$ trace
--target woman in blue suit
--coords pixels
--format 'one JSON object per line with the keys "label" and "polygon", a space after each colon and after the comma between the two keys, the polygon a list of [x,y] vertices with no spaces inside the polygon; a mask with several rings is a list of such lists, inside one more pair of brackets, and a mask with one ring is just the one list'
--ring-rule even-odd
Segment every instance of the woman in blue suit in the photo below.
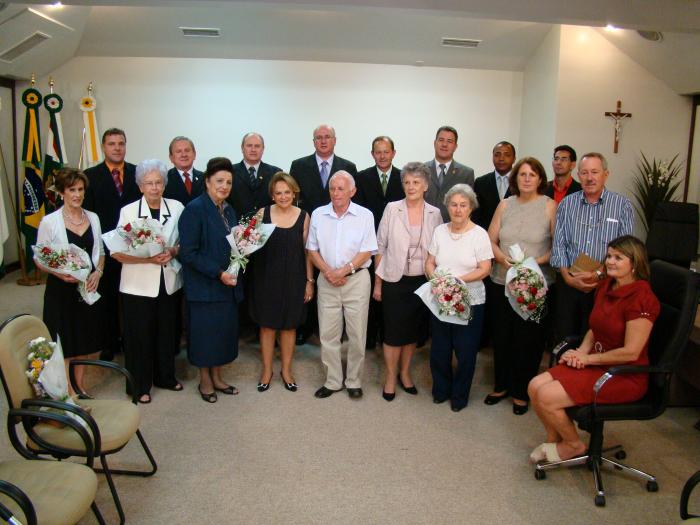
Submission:
{"label": "woman in blue suit", "polygon": [[236,359],[238,352],[238,329],[237,300],[240,295],[237,278],[225,272],[229,264],[230,246],[226,237],[237,224],[234,210],[226,201],[232,188],[233,167],[229,159],[217,156],[208,162],[205,176],[206,192],[190,202],[182,213],[179,223],[180,245],[179,257],[183,266],[184,287],[188,314],[188,359],[200,372],[199,393],[204,401],[211,403],[217,402],[217,391],[230,395],[238,394],[238,389],[225,383],[221,375],[222,367]]}

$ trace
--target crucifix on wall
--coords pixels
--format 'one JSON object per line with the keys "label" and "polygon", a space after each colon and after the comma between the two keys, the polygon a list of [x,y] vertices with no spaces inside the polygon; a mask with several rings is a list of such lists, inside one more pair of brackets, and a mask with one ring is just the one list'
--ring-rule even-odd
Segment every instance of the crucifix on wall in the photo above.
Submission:
{"label": "crucifix on wall", "polygon": [[621,102],[622,101],[618,100],[616,110],[615,112],[605,112],[605,116],[614,119],[614,153],[618,153],[619,145],[619,141],[621,130],[621,121],[626,118],[631,118],[633,114],[629,113],[625,113],[621,112]]}

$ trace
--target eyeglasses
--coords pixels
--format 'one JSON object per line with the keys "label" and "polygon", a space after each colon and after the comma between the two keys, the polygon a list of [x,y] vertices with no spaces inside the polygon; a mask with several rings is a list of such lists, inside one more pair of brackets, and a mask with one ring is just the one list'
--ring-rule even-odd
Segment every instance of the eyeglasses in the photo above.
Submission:
{"label": "eyeglasses", "polygon": [[571,161],[570,157],[553,156],[553,161],[558,162],[567,162]]}

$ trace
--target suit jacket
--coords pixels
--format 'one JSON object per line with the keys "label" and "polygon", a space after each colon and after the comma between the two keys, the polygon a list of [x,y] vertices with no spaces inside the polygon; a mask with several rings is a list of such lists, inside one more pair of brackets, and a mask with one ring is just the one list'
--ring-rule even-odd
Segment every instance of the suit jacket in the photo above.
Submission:
{"label": "suit jacket", "polygon": [[386,194],[382,190],[381,184],[376,165],[359,172],[355,178],[357,191],[352,200],[371,211],[374,216],[375,230],[377,230],[386,206],[390,202],[403,199],[405,195],[400,178],[400,170],[393,166],[389,175]]}
{"label": "suit jacket", "polygon": [[[301,190],[299,202],[298,206],[306,211],[311,215],[315,209],[330,202],[330,198],[327,185],[324,187],[321,182],[321,178],[317,163],[315,154],[294,160],[290,168],[290,174],[297,182]],[[357,170],[355,164],[334,154],[334,159],[329,174],[329,181],[331,175],[338,171],[343,170],[348,171],[354,178],[357,174]]]}
{"label": "suit jacket", "polygon": [[[171,295],[182,287],[181,263],[173,258],[164,268],[157,264],[122,264],[121,278],[119,290],[123,293],[147,297],[157,297],[159,293],[161,268],[162,268],[167,295]],[[177,224],[184,207],[178,200],[161,198],[159,222],[162,228],[162,234],[166,247],[177,246],[179,237]],[[122,226],[136,219],[151,218],[151,214],[146,200],[143,196],[141,199],[125,206],[120,213],[118,225]]]}
{"label": "suit jacket", "polygon": [[[220,282],[219,274],[228,268],[231,248],[226,238],[228,232],[218,210],[209,196],[206,191],[189,203],[182,213],[178,225],[180,240],[179,258],[183,266],[184,289],[187,301],[224,302],[242,299],[242,281],[239,275],[237,286],[229,287]],[[227,206],[224,211],[229,225],[233,227],[237,224],[235,212],[231,206]]]}
{"label": "suit jacket", "polygon": [[191,194],[188,194],[183,181],[177,169],[174,167],[167,172],[167,183],[163,194],[163,198],[174,199],[186,206],[190,201],[198,196],[203,192],[204,186],[204,173],[193,168],[190,174],[192,181],[192,187]]}
{"label": "suit jacket", "polygon": [[425,201],[440,209],[444,221],[449,221],[449,215],[443,202],[446,192],[453,186],[459,183],[465,183],[473,187],[474,184],[474,172],[472,168],[461,164],[453,160],[443,182],[442,186],[438,185],[437,170],[435,159],[425,163],[431,173],[431,179],[429,187],[425,195]]}
{"label": "suit jacket", "polygon": [[[389,203],[382,218],[377,236],[378,252],[382,256],[375,273],[387,282],[398,282],[402,277],[410,247],[410,226],[406,204],[406,200],[402,199],[398,201]],[[420,240],[420,249],[425,258],[427,258],[428,250],[435,228],[444,222],[439,209],[426,203],[423,213],[423,230]]]}
{"label": "suit jacket", "polygon": [[119,196],[110,171],[106,164],[103,162],[84,171],[90,183],[86,189],[83,207],[98,214],[103,234],[116,228],[121,208],[141,198],[141,192],[135,181],[135,165],[125,162],[123,177],[123,194]]}
{"label": "suit jacket", "polygon": [[272,204],[272,200],[269,194],[269,184],[271,179],[274,174],[282,170],[278,167],[261,162],[257,171],[257,181],[254,187],[251,183],[249,173],[243,161],[233,166],[233,185],[231,193],[227,200],[234,209],[239,218],[249,215],[268,205]]}
{"label": "suit jacket", "polygon": [[[474,184],[474,188],[479,205],[479,207],[473,214],[472,220],[487,231],[496,209],[500,202],[497,185],[495,177],[495,170],[477,178]],[[505,199],[511,195],[510,188],[508,188],[504,196]]]}
{"label": "suit jacket", "polygon": [[[581,185],[576,180],[572,178],[572,182],[566,192],[565,197],[582,189]],[[554,182],[549,180],[545,194],[554,200]]]}

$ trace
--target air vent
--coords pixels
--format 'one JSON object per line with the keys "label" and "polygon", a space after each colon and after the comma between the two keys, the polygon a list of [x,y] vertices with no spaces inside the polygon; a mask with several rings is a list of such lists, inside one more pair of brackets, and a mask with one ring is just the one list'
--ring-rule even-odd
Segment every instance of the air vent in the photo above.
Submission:
{"label": "air vent", "polygon": [[478,47],[482,40],[471,39],[455,38],[443,37],[441,42],[442,46],[449,47],[470,48],[474,48]]}
{"label": "air vent", "polygon": [[7,50],[0,54],[0,59],[6,61],[11,62],[23,54],[27,52],[46,40],[48,40],[50,36],[40,32],[35,32],[34,34]]}
{"label": "air vent", "polygon": [[179,27],[185,37],[220,37],[220,29],[216,28],[206,28],[184,27]]}
{"label": "air vent", "polygon": [[646,30],[637,30],[638,34],[643,38],[647,40],[655,42],[659,42],[663,41],[664,37],[662,33],[658,31]]}

